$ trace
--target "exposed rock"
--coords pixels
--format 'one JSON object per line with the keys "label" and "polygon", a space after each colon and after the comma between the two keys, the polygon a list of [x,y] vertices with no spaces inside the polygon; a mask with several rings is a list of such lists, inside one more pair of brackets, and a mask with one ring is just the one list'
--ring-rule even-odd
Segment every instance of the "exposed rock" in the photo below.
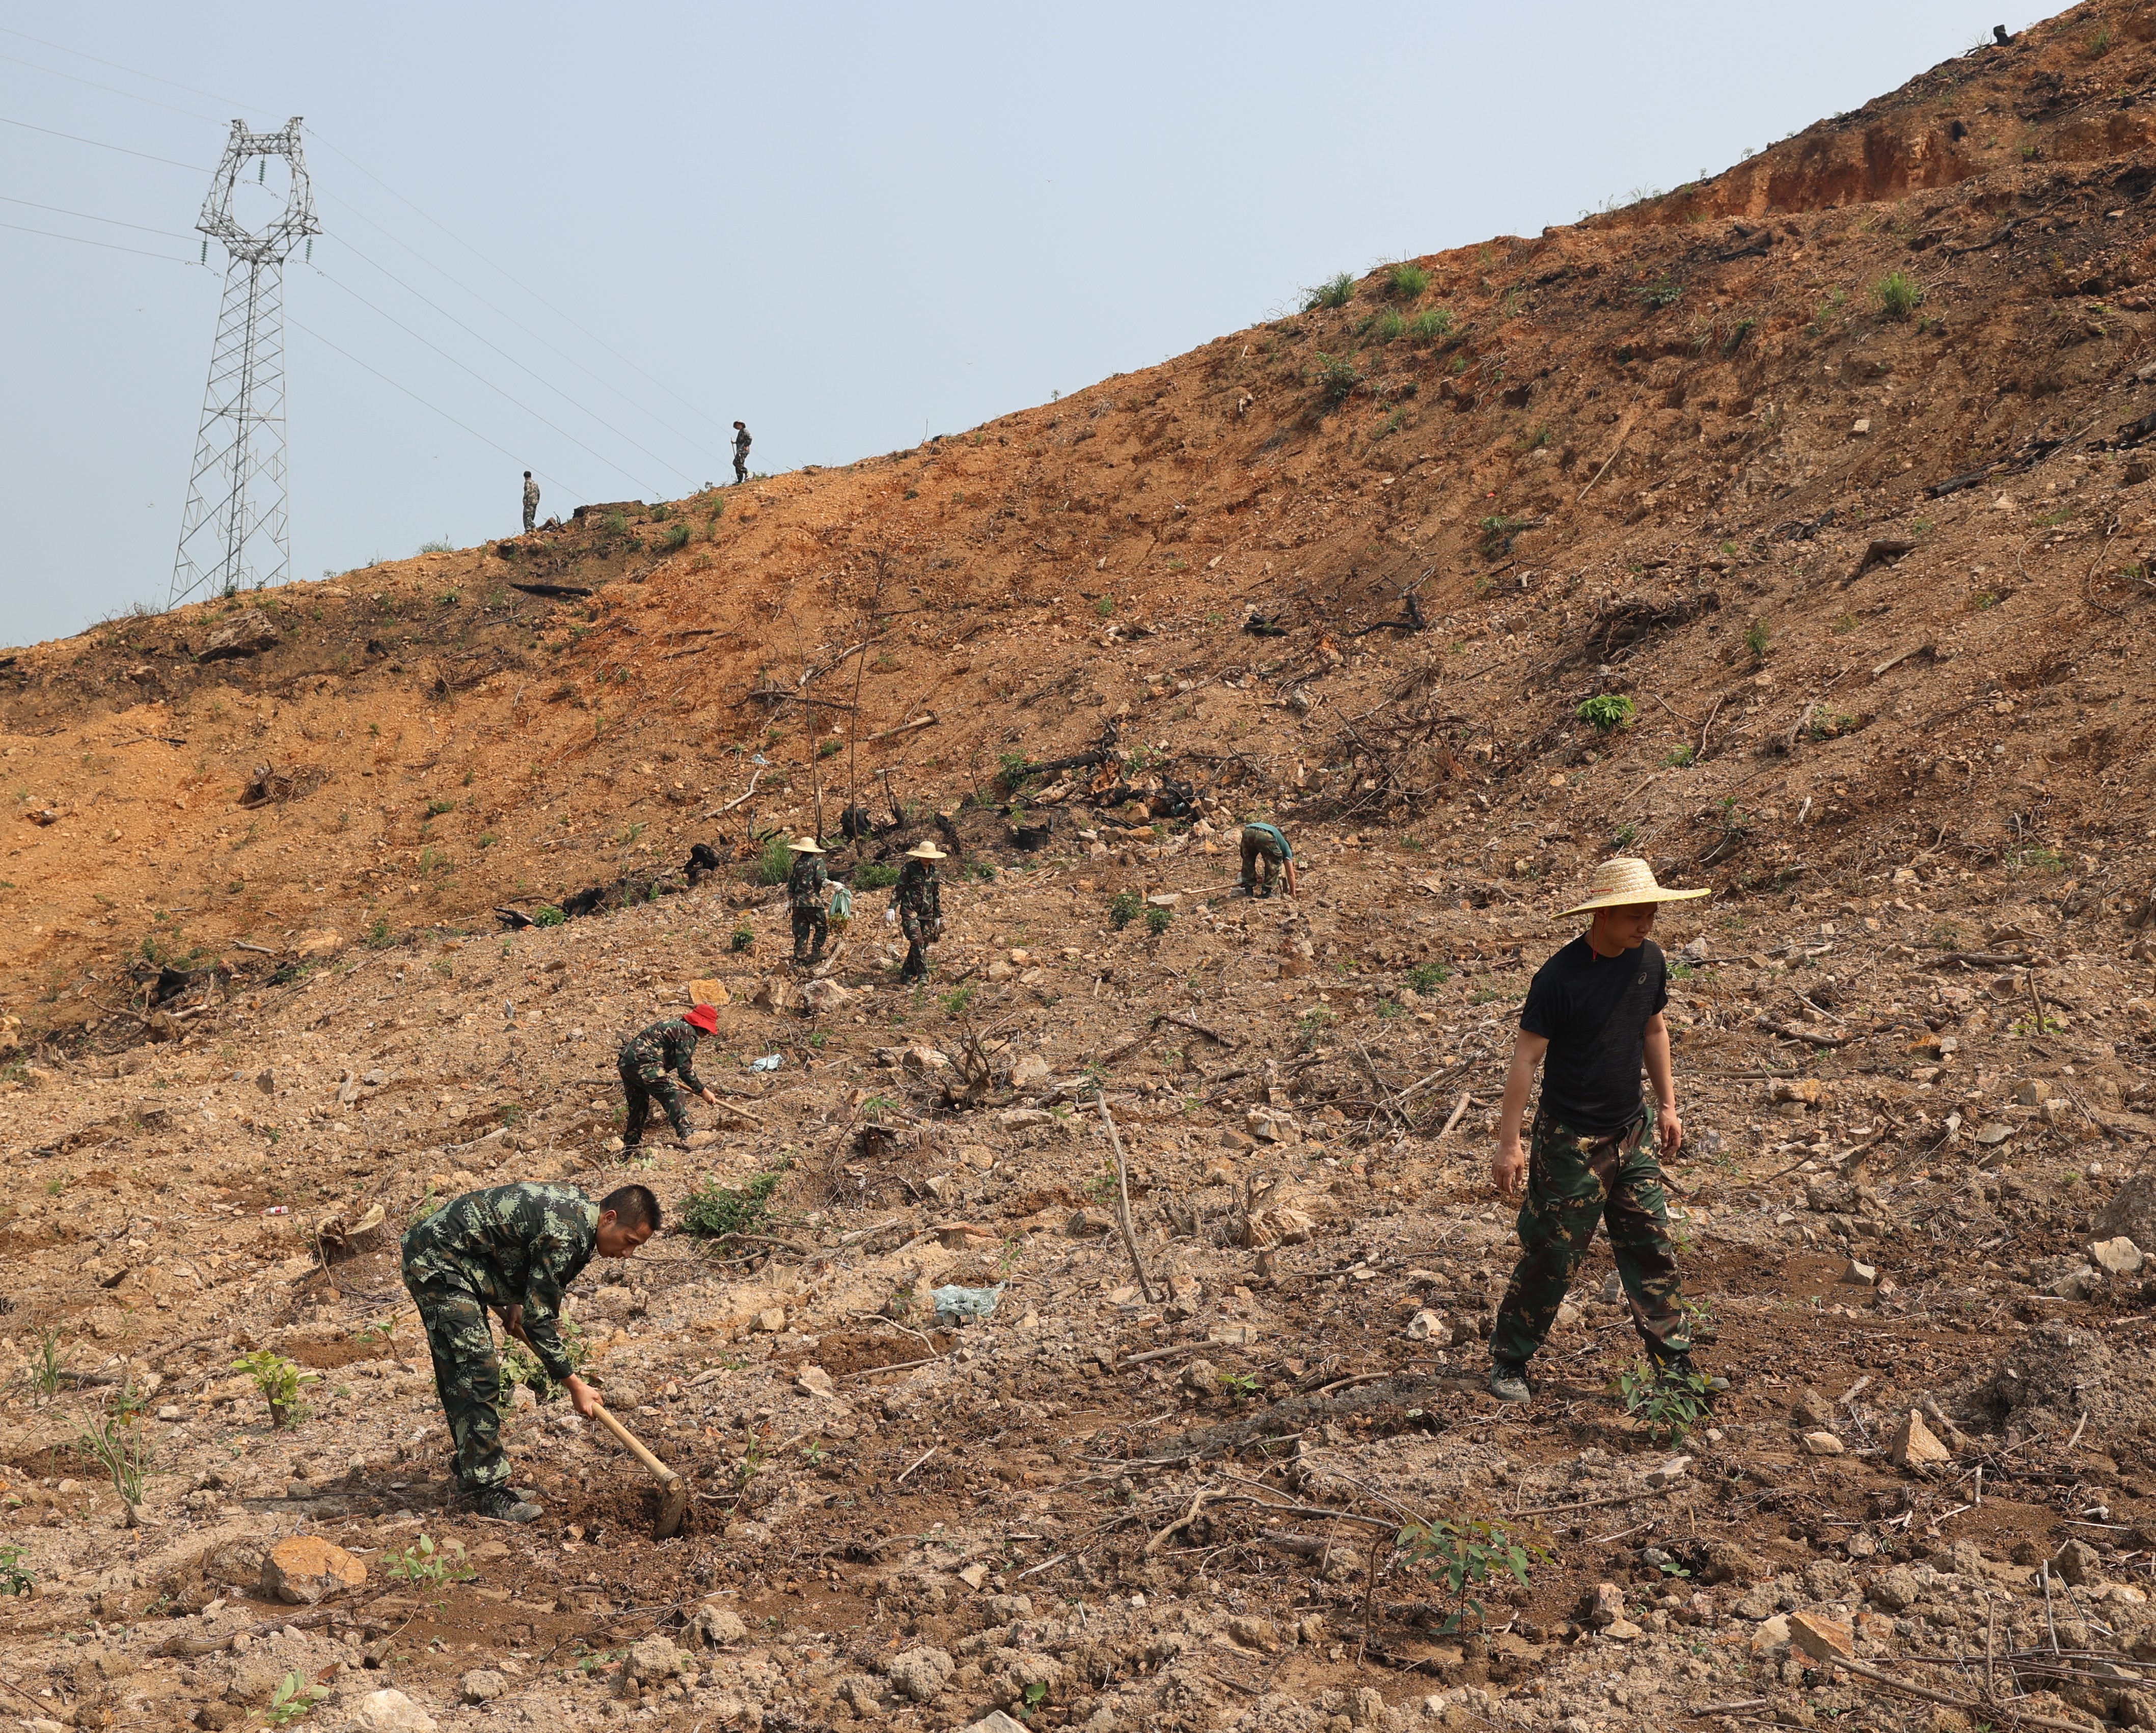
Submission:
{"label": "exposed rock", "polygon": [[196,658],[202,662],[241,658],[272,649],[281,640],[275,623],[260,608],[248,607],[228,617],[211,630]]}
{"label": "exposed rock", "polygon": [[1914,1575],[1906,1566],[1896,1566],[1872,1581],[1866,1589],[1866,1597],[1875,1605],[1891,1613],[1903,1612],[1921,1597],[1922,1589]]}
{"label": "exposed rock", "polygon": [[1798,1612],[1789,1615],[1788,1630],[1790,1641],[1804,1653],[1818,1659],[1854,1656],[1854,1633],[1851,1627],[1810,1612]]}
{"label": "exposed rock", "polygon": [[459,1695],[465,1703],[473,1705],[486,1703],[503,1695],[508,1689],[508,1683],[503,1674],[488,1669],[472,1669],[463,1674],[459,1679]]}
{"label": "exposed rock", "polygon": [[2071,1586],[2087,1588],[2099,1587],[2104,1581],[2102,1557],[2087,1543],[2077,1539],[2067,1540],[2049,1561],[2051,1573]]}
{"label": "exposed rock", "polygon": [[1050,1075],[1050,1068],[1046,1060],[1037,1052],[1029,1052],[1020,1055],[1013,1062],[1009,1072],[1010,1085],[1015,1090],[1023,1092],[1035,1089],[1047,1082]]}
{"label": "exposed rock", "polygon": [[399,1690],[382,1689],[363,1696],[349,1708],[350,1725],[359,1733],[435,1733],[436,1723],[431,1716]]}
{"label": "exposed rock", "polygon": [[1928,1428],[1917,1411],[1907,1411],[1894,1433],[1890,1448],[1890,1459],[1897,1466],[1948,1462],[1952,1454]]}
{"label": "exposed rock", "polygon": [[1844,1454],[1845,1448],[1841,1440],[1834,1433],[1822,1430],[1804,1434],[1803,1441],[1805,1450],[1813,1454],[1821,1456],[1834,1456]]}
{"label": "exposed rock", "polygon": [[1835,1417],[1834,1405],[1823,1395],[1811,1386],[1805,1386],[1799,1391],[1792,1405],[1792,1413],[1796,1419],[1815,1427],[1831,1424]]}
{"label": "exposed rock", "polygon": [[994,1710],[981,1719],[968,1725],[960,1733],[1029,1733],[1024,1725],[1001,1710]]}
{"label": "exposed rock", "polygon": [[1595,1628],[1605,1629],[1625,1617],[1627,1608],[1623,1592],[1617,1585],[1605,1581],[1598,1584],[1592,1592],[1587,1612],[1587,1622]]}
{"label": "exposed rock", "polygon": [[2126,1178],[2096,1215],[2091,1231],[2091,1241],[2098,1242],[2123,1237],[2131,1239],[2137,1247],[2156,1247],[2156,1173],[2139,1173]]}
{"label": "exposed rock", "polygon": [[670,1638],[664,1634],[654,1634],[632,1645],[623,1664],[624,1678],[640,1682],[663,1681],[688,1669],[692,1658],[675,1648]]}
{"label": "exposed rock", "polygon": [[942,1649],[924,1646],[901,1652],[885,1663],[885,1673],[897,1689],[916,1702],[926,1702],[937,1696],[956,1668],[951,1656]]}
{"label": "exposed rock", "polygon": [[2138,1273],[2144,1262],[2143,1255],[2136,1242],[2130,1237],[2122,1236],[2095,1242],[2089,1246],[2089,1255],[2095,1266],[2111,1276],[2126,1276]]}
{"label": "exposed rock", "polygon": [[260,1587],[265,1597],[290,1604],[310,1606],[365,1582],[367,1572],[364,1563],[343,1549],[316,1535],[292,1535],[276,1543],[264,1556],[261,1568]]}
{"label": "exposed rock", "polygon": [[696,1641],[710,1648],[746,1641],[750,1633],[745,1622],[738,1614],[728,1609],[708,1605],[700,1607],[686,1626],[686,1633]]}

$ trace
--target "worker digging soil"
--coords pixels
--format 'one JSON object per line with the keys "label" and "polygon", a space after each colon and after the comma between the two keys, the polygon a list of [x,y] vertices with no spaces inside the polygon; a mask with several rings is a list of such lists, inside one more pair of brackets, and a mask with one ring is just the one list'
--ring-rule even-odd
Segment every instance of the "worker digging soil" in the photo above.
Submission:
{"label": "worker digging soil", "polygon": [[665,1018],[646,1027],[622,1045],[619,1053],[619,1072],[626,1098],[627,1118],[623,1134],[624,1147],[634,1150],[642,1141],[652,1103],[656,1099],[680,1141],[685,1144],[690,1128],[679,1089],[666,1072],[675,1072],[682,1086],[712,1106],[720,1105],[718,1095],[696,1077],[693,1067],[694,1050],[699,1041],[716,1033],[716,1011],[710,1004],[697,1004],[685,1014]]}
{"label": "worker digging soil", "polygon": [[1245,825],[1240,836],[1240,885],[1245,896],[1264,898],[1272,895],[1276,879],[1291,897],[1298,895],[1297,872],[1291,846],[1281,828],[1270,823],[1254,821]]}
{"label": "worker digging soil", "polygon": [[638,1184],[619,1188],[595,1204],[572,1186],[521,1182],[468,1193],[449,1202],[407,1231],[401,1241],[403,1283],[418,1309],[432,1358],[436,1388],[451,1435],[454,1494],[483,1516],[522,1524],[541,1516],[542,1508],[514,1492],[500,1438],[501,1371],[487,1314],[498,1314],[508,1334],[531,1350],[548,1378],[562,1386],[578,1414],[591,1419],[599,1406],[595,1394],[576,1373],[557,1329],[563,1293],[593,1257],[625,1258],[647,1241],[660,1223],[660,1205],[651,1190]]}
{"label": "worker digging soil", "polygon": [[[1635,1326],[1665,1379],[1691,1381],[1691,1339],[1669,1231],[1662,1177],[1648,1137],[1651,1128],[1663,1158],[1674,1158],[1683,1144],[1664,1010],[1669,1000],[1664,954],[1649,939],[1660,902],[1704,897],[1707,890],[1674,891],[1659,886],[1647,861],[1621,856],[1605,861],[1592,878],[1587,897],[1562,913],[1592,913],[1589,931],[1562,949],[1536,973],[1526,998],[1505,1089],[1492,1178],[1502,1196],[1517,1195],[1525,1170],[1527,1190],[1517,1226],[1522,1252],[1509,1280],[1491,1338],[1490,1391],[1507,1402],[1529,1400],[1525,1365],[1543,1344],[1599,1222],[1604,1222]],[[1537,1064],[1543,1077],[1528,1157],[1522,1157],[1519,1132]],[[1639,1087],[1643,1060],[1658,1106],[1650,1122]]]}

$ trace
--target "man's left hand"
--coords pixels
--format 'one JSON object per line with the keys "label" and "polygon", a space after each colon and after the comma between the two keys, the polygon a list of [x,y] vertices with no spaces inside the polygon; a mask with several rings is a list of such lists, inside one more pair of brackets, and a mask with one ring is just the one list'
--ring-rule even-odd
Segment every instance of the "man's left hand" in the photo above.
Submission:
{"label": "man's left hand", "polygon": [[508,1334],[528,1347],[533,1346],[524,1328],[523,1319],[524,1309],[521,1304],[511,1305],[503,1314],[505,1327]]}
{"label": "man's left hand", "polygon": [[1683,1143],[1683,1132],[1681,1118],[1674,1106],[1665,1105],[1659,1108],[1657,1115],[1657,1134],[1661,1154],[1665,1159],[1674,1159],[1678,1154]]}

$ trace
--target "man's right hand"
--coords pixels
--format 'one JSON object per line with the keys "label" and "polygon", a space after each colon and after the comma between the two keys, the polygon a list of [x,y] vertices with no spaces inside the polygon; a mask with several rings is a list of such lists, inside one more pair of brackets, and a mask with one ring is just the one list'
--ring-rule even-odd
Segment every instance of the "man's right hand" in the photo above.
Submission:
{"label": "man's right hand", "polygon": [[1518,1195],[1527,1164],[1518,1139],[1516,1135],[1508,1139],[1502,1138],[1491,1165],[1491,1179],[1501,1196],[1509,1198]]}
{"label": "man's right hand", "polygon": [[585,1419],[593,1419],[601,1405],[598,1395],[578,1376],[572,1373],[566,1381],[564,1387],[576,1412]]}

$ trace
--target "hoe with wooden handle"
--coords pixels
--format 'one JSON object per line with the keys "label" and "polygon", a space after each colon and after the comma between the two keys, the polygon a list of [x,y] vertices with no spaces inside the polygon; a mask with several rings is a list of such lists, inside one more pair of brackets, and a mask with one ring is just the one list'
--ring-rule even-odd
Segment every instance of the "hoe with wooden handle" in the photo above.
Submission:
{"label": "hoe with wooden handle", "polygon": [[654,1540],[663,1540],[677,1536],[686,1513],[690,1496],[688,1485],[680,1475],[655,1457],[603,1404],[596,1408],[595,1416],[649,1471],[659,1484],[660,1506],[653,1532]]}

